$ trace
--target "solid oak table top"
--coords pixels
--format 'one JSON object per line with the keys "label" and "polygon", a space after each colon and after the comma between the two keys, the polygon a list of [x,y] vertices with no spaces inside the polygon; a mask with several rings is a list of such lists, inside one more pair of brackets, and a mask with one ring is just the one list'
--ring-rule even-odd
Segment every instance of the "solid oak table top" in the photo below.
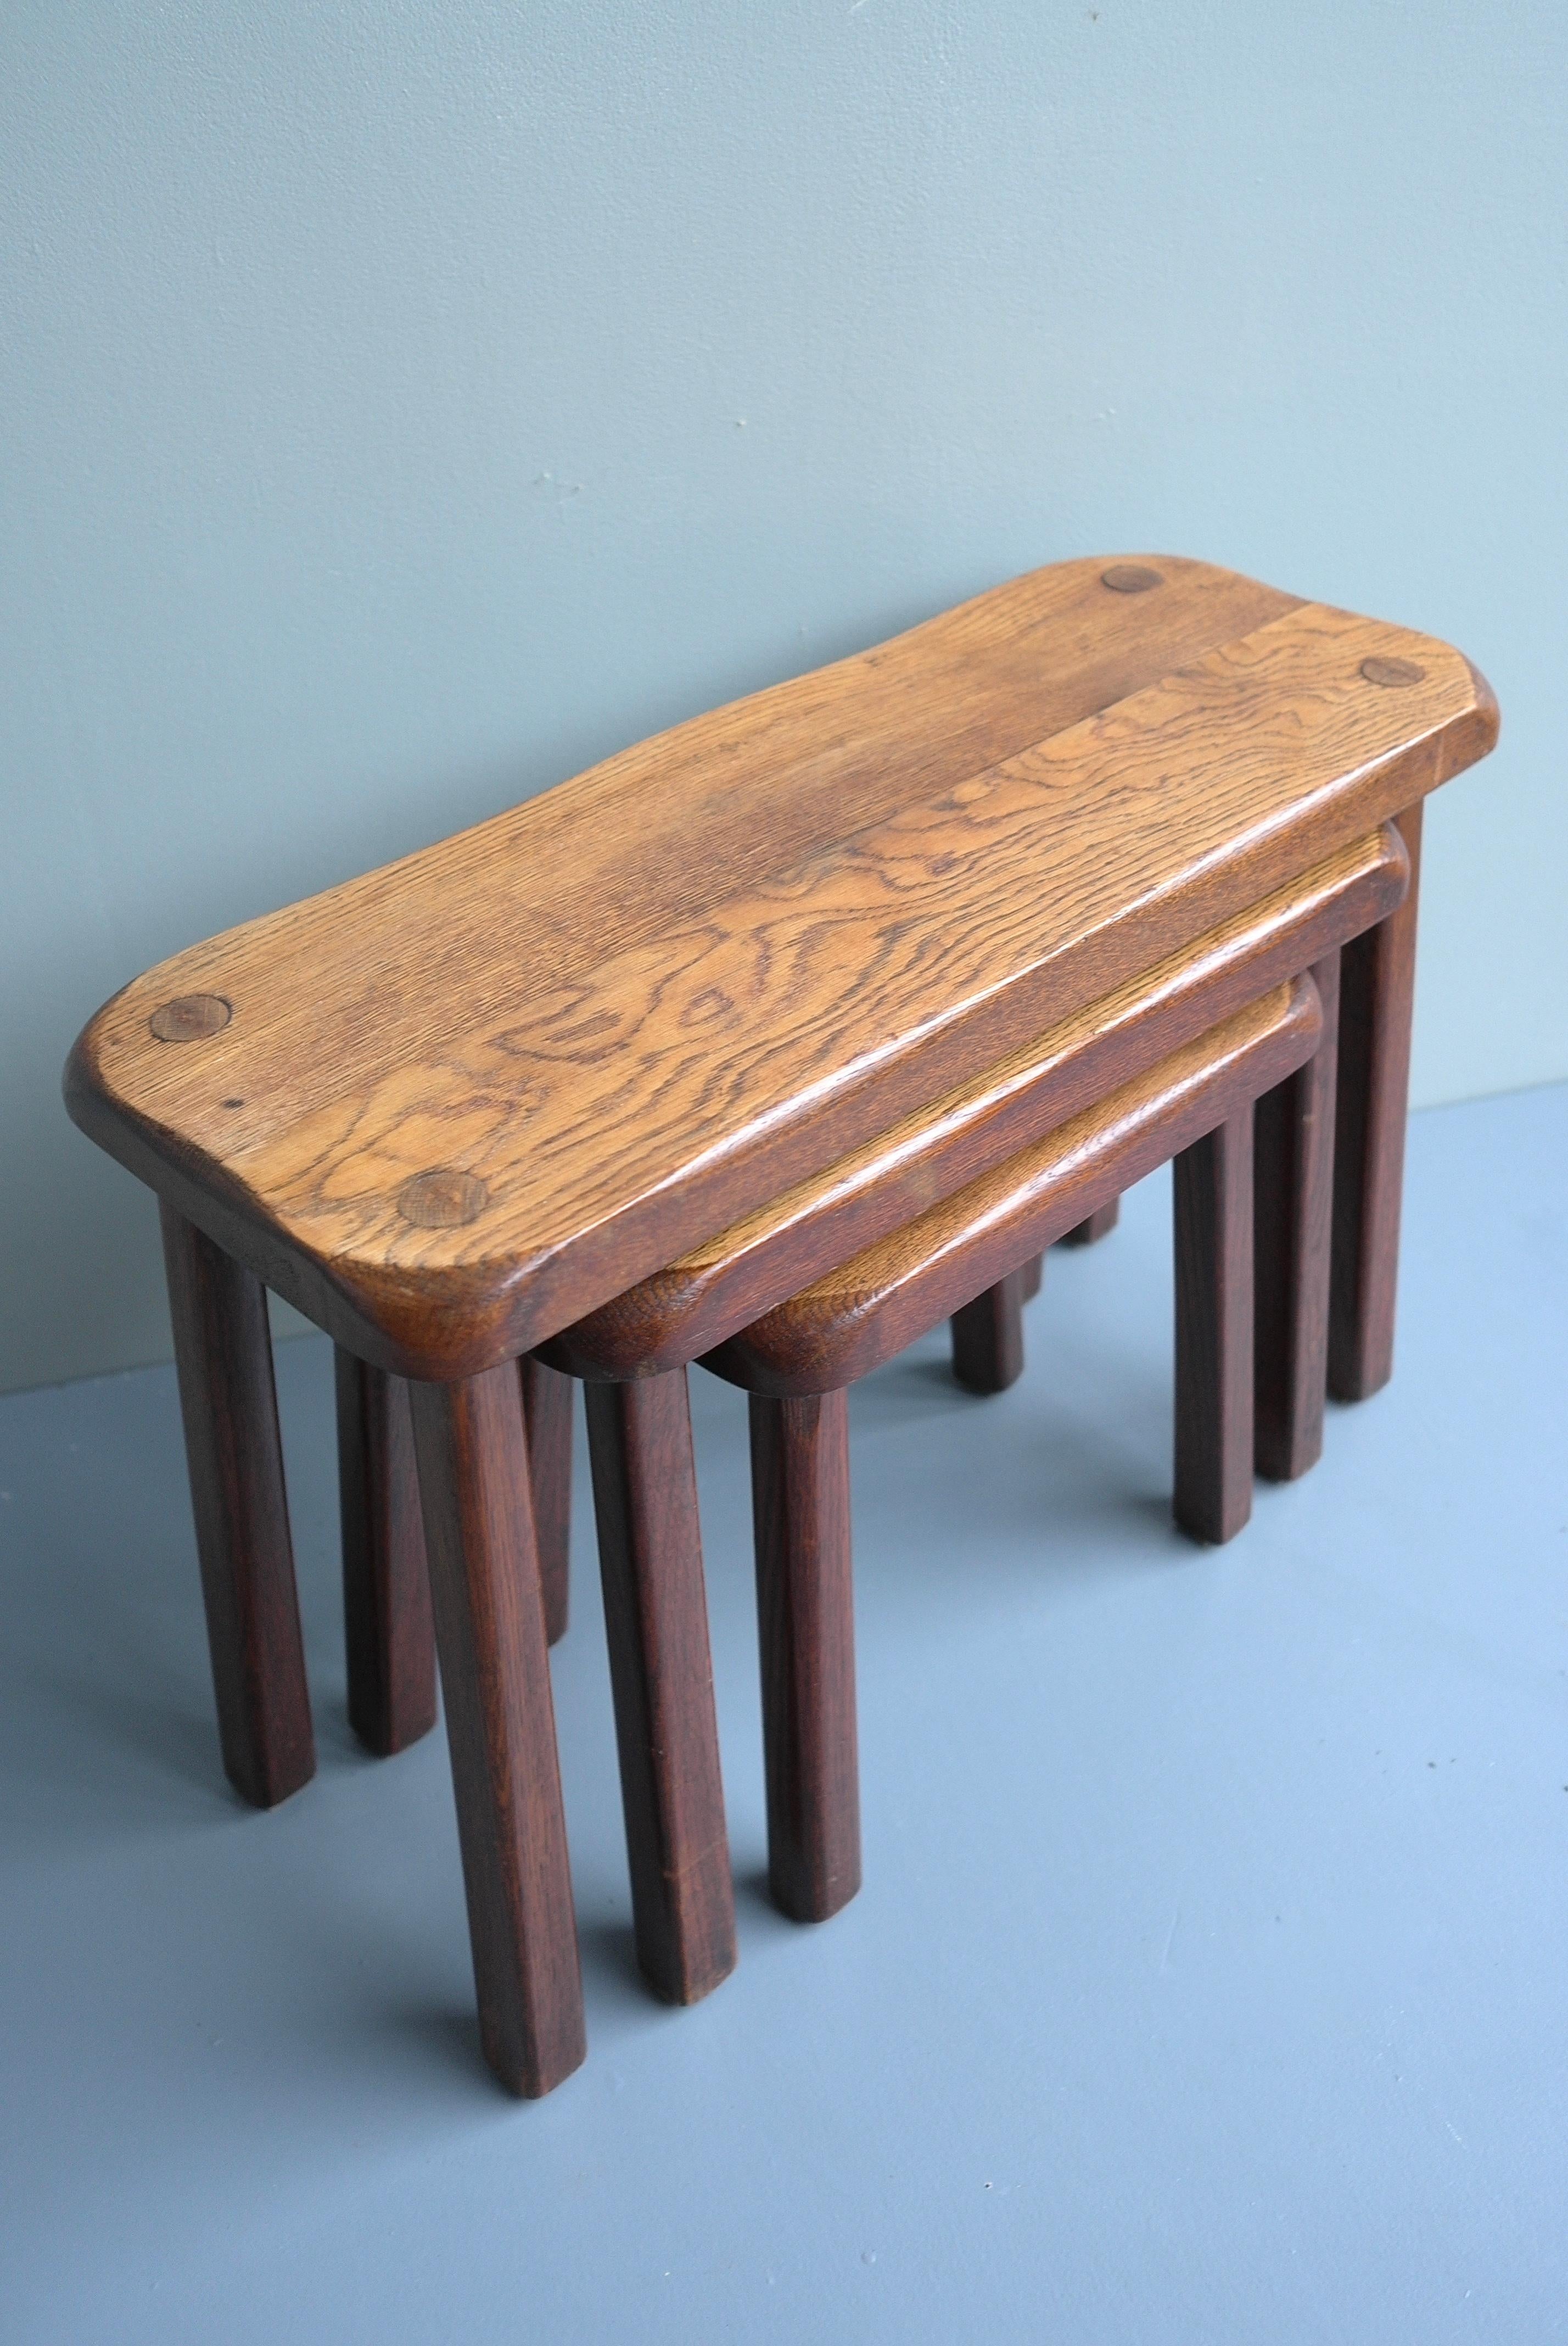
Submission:
{"label": "solid oak table top", "polygon": [[341,1341],[387,1368],[435,1379],[470,1373],[537,1342],[1410,804],[1492,747],[1496,702],[1464,657],[1436,639],[1297,599],[1207,565],[1162,556],[1066,563],[1025,576],[873,649],[678,727],[460,835],[178,954],[126,987],[87,1025],[66,1070],[70,1112],[90,1134]]}

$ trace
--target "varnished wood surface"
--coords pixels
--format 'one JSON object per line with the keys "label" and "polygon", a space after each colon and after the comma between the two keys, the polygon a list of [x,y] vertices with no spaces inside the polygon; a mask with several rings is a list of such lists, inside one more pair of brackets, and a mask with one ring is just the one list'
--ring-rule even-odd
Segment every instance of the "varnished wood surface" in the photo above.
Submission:
{"label": "varnished wood surface", "polygon": [[423,1737],[437,1717],[435,1653],[408,1384],[372,1367],[339,1348],[334,1358],[349,1717],[356,1735],[372,1753],[389,1757]]}
{"label": "varnished wood surface", "polygon": [[161,1219],[178,1382],[223,1761],[229,1779],[242,1797],[258,1807],[276,1806],[311,1779],[316,1764],[298,1605],[265,1292],[253,1277],[166,1204]]}
{"label": "varnished wood surface", "polygon": [[638,1962],[656,1993],[676,2004],[696,2003],[726,1978],[737,1961],[735,1910],[722,1788],[686,1370],[633,1382],[586,1389],[589,1438]]}
{"label": "varnished wood surface", "polygon": [[585,2049],[580,1973],[556,1751],[549,1665],[528,1484],[527,1454],[516,1372],[508,1362],[463,1383],[412,1386],[417,1463],[484,2047],[492,2069],[507,2090],[528,2098],[545,2094],[582,2062]]}
{"label": "varnished wood surface", "polygon": [[1194,1538],[1219,1545],[1237,1534],[1251,1515],[1254,1473],[1253,1175],[1253,1109],[1250,1100],[1176,1157],[1173,1172],[1176,1285],[1175,1453],[1174,1515],[1178,1525]]}
{"label": "varnished wood surface", "polygon": [[1405,902],[1383,923],[1347,947],[1341,957],[1339,1073],[1335,1154],[1329,1390],[1340,1402],[1360,1401],[1381,1388],[1392,1373],[1400,1232],[1414,993],[1422,809],[1417,804],[1400,821],[1413,875]]}
{"label": "varnished wood surface", "polygon": [[[1279,982],[1385,917],[1402,899],[1409,872],[1402,839],[1387,825],[1318,864],[1308,874],[1046,1033],[962,1087],[767,1205],[553,1339],[543,1350],[551,1362],[588,1378],[647,1374],[696,1358],[863,1248],[897,1229],[1031,1140],[1041,1137]],[[1113,1200],[1094,1221],[1115,1214]]]}
{"label": "varnished wood surface", "polygon": [[1293,1480],[1315,1464],[1322,1451],[1326,1393],[1340,956],[1332,954],[1315,965],[1312,974],[1323,1012],[1323,1036],[1317,1052],[1292,1078],[1258,1100],[1255,1112],[1255,1458],[1257,1473],[1275,1480]]}
{"label": "varnished wood surface", "polygon": [[1460,654],[1431,638],[1285,597],[1201,565],[1159,556],[1149,590],[1117,592],[1105,561],[1064,564],[997,590],[889,646],[677,730],[434,849],[191,949],[129,984],[88,1026],[67,1071],[71,1113],[102,1143],[353,1351],[408,1375],[453,1378],[528,1348],[732,1220],[1273,891],[1485,753],[1496,733],[1492,697]]}
{"label": "varnished wood surface", "polygon": [[794,1920],[820,1923],[839,1911],[856,1894],[861,1882],[847,1397],[839,1392],[799,1399],[751,1398],[751,1463],[769,1833],[769,1890],[775,1903]]}
{"label": "varnished wood surface", "polygon": [[1044,1245],[1291,1073],[1315,1050],[1322,1030],[1316,989],[1305,975],[1235,1015],[1046,1138],[1024,1150],[873,1248],[866,1250],[705,1357],[704,1365],[752,1392],[785,1396],[832,1391],[869,1372],[994,1280],[1030,1250]]}
{"label": "varnished wood surface", "polygon": [[1044,1281],[1044,1254],[1036,1253],[1030,1257],[1022,1270],[1023,1296],[1025,1302],[1032,1300],[1040,1293]]}

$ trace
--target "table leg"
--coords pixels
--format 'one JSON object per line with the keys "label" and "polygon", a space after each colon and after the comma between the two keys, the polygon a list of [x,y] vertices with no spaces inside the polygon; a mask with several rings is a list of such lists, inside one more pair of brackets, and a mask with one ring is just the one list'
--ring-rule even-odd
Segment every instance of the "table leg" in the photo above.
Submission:
{"label": "table leg", "polygon": [[1273,1480],[1293,1480],[1318,1462],[1323,1444],[1328,1344],[1337,1066],[1336,1047],[1339,958],[1336,953],[1312,970],[1323,1010],[1323,1037],[1313,1058],[1257,1103],[1255,1127],[1255,1270],[1256,1465],[1258,1473]]}
{"label": "table leg", "polygon": [[160,1209],[177,1367],[223,1760],[229,1780],[246,1800],[261,1808],[275,1805],[301,1787],[314,1773],[315,1757],[290,1538],[265,1290],[252,1274],[165,1202]]}
{"label": "table leg", "polygon": [[1176,1344],[1175,1515],[1179,1525],[1196,1539],[1217,1543],[1230,1539],[1249,1519],[1253,1476],[1253,1114],[1250,1105],[1175,1158]]}
{"label": "table leg", "polygon": [[853,1898],[861,1880],[850,1542],[847,1394],[841,1391],[820,1396],[779,1400],[752,1395],[749,1402],[752,1476],[769,1844],[769,1884],[774,1902],[789,1915],[801,1921],[824,1921]]}
{"label": "table leg", "polygon": [[573,1463],[573,1396],[575,1379],[525,1355],[520,1367],[537,1545],[548,1640],[553,1646],[566,1631],[569,1614],[569,1556]]}
{"label": "table leg", "polygon": [[452,1385],[416,1383],[410,1388],[433,1612],[454,1784],[483,2040],[491,2066],[509,2091],[530,2097],[544,2095],[581,2063],[585,2050],[581,1985],[524,1435],[515,1366],[508,1362]]}
{"label": "table leg", "polygon": [[1113,1198],[1108,1204],[1097,1209],[1064,1236],[1058,1243],[1069,1246],[1084,1246],[1097,1242],[1115,1229],[1119,1219],[1119,1198]]}
{"label": "table leg", "polygon": [[953,1377],[967,1390],[977,1394],[993,1394],[1008,1389],[1022,1375],[1023,1365],[1023,1312],[1024,1272],[1021,1270],[1011,1273],[951,1317]]}
{"label": "table leg", "polygon": [[686,1369],[621,1383],[587,1383],[585,1392],[639,1967],[657,1993],[672,2003],[694,2004],[727,1977],[736,1962],[735,1912],[719,1759]]}
{"label": "table leg", "polygon": [[343,1590],[350,1721],[360,1739],[372,1752],[387,1757],[417,1741],[434,1726],[437,1713],[435,1650],[408,1384],[338,1347],[335,1372]]}
{"label": "table leg", "polygon": [[1022,1276],[1023,1284],[1022,1290],[1023,1302],[1027,1302],[1035,1299],[1042,1290],[1045,1258],[1043,1253],[1034,1255],[1023,1266]]}
{"label": "table leg", "polygon": [[1334,1186],[1329,1390],[1339,1401],[1363,1400],[1388,1382],[1392,1369],[1399,1241],[1414,987],[1422,809],[1419,803],[1399,819],[1410,862],[1410,882],[1404,903],[1381,923],[1344,948],[1341,958],[1339,1070]]}

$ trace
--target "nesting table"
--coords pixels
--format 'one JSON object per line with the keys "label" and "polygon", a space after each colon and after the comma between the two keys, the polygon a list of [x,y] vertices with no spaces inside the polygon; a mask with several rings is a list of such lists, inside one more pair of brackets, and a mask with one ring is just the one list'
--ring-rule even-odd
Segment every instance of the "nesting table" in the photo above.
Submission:
{"label": "nesting table", "polygon": [[[421,1663],[433,1623],[454,1775],[484,2046],[513,2091],[544,2093],[583,2058],[582,2000],[555,1741],[546,1637],[564,1617],[558,1513],[535,1524],[521,1389],[528,1382],[537,1459],[560,1454],[565,1371],[582,1373],[581,1331],[734,1228],[932,1117],[1048,1034],[1074,1028],[1084,1059],[1060,1115],[1086,1114],[1125,1077],[1123,995],[1342,858],[1400,866],[1399,889],[1336,958],[1338,1061],[1306,1056],[1257,1111],[1258,1178],[1288,1204],[1268,1243],[1316,1249],[1333,1287],[1324,1375],[1347,1398],[1370,1392],[1390,1372],[1421,801],[1495,740],[1496,703],[1467,659],[1443,643],[1174,556],[1062,563],[1001,586],[881,647],[679,727],[452,839],[182,953],[127,985],[87,1025],[66,1068],[66,1103],[81,1127],[158,1193],[225,1766],[244,1797],[267,1805],[298,1790],[314,1767],[265,1310],[270,1286],[335,1339],[344,1453],[359,1462],[344,1504],[368,1632],[362,1732],[389,1749],[429,1721]],[[674,1685],[695,1760],[658,1797],[711,1804],[700,1754],[715,1749],[700,1572],[653,1577],[632,1515],[661,1477],[616,1485],[610,1441],[600,1522],[622,1509],[621,1588],[645,1728]],[[910,1180],[907,1150],[836,1203],[783,1289],[802,1288],[996,1161],[955,1145]],[[710,1942],[677,1995],[734,1960],[727,1849],[682,1839],[683,1889],[710,1918]],[[1312,1438],[1310,1377],[1266,1409],[1281,1472]],[[1328,1084],[1339,1106],[1331,1185],[1307,1145]],[[1321,960],[1307,939],[1298,963],[1256,971],[1251,1001]],[[634,1392],[649,1362],[634,1336],[615,1393]]]}

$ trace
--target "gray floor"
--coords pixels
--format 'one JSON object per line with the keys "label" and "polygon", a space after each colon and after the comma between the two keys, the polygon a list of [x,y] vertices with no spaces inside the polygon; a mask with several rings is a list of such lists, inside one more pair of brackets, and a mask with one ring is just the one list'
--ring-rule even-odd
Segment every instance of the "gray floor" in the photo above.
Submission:
{"label": "gray floor", "polygon": [[1424,1115],[1413,1126],[1400,1376],[1383,1397],[1332,1417],[1324,1465],[1296,1489],[1261,1490],[1251,1529],[1223,1553],[1186,1546],[1166,1525],[1169,1289],[1166,1183],[1145,1184],[1106,1247],[1052,1259],[1023,1384],[989,1404],[955,1392],[934,1339],[858,1392],[854,1423],[867,1888],[820,1932],[789,1927],[766,1906],[741,1402],[694,1380],[742,1951],[738,1974],[702,2008],[677,2015],[647,2001],[633,1973],[601,1630],[582,1486],[574,1626],[555,1666],[588,2003],[588,2066],[542,2106],[508,2104],[480,2067],[444,1748],[372,1764],[349,1739],[336,1610],[330,1355],[315,1340],[281,1348],[280,1368],[321,1760],[317,1782],[275,1815],[242,1811],[219,1771],[170,1372],[148,1371],[0,1403],[5,1883],[2,2331],[10,2341],[540,2339],[1159,2341],[1532,2341],[1566,2335],[1564,2035],[1568,2034],[1567,1088]]}

